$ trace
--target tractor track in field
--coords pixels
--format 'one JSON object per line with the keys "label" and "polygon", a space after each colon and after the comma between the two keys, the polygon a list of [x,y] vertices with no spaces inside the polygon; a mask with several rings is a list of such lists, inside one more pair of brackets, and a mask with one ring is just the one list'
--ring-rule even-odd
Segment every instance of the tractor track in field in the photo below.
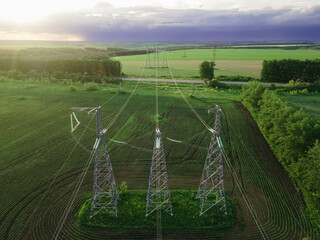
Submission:
{"label": "tractor track in field", "polygon": [[[226,114],[230,116],[230,125],[223,119],[222,123],[225,128],[221,133],[229,157],[247,194],[250,201],[270,239],[285,240],[302,239],[307,236],[311,239],[317,239],[316,231],[307,218],[303,209],[305,205],[301,194],[297,192],[287,173],[272,152],[254,120],[241,103],[233,101],[232,105],[238,110],[237,114],[246,119],[246,123],[254,137],[253,153],[262,160],[258,162],[261,172],[257,167],[254,162],[248,155],[241,145],[235,145],[236,140],[240,143],[231,129],[232,121],[233,108],[226,108]],[[28,233],[27,239],[51,239],[70,198],[75,182],[84,167],[76,167],[59,176],[42,203],[27,226],[26,231],[21,234],[21,239]],[[95,240],[102,239],[156,239],[156,230],[126,230],[115,232],[104,230],[93,231],[79,228],[75,219],[75,215],[79,210],[81,206],[91,193],[92,183],[92,169],[90,169],[86,177],[60,235],[58,239],[91,239]],[[26,194],[9,208],[0,218],[0,235],[5,239],[17,239],[22,227],[47,189],[52,180],[47,180]],[[123,150],[123,146],[119,145],[111,149],[112,161],[116,177],[127,175],[129,179],[133,178],[141,185],[141,179],[149,174],[144,171],[149,169],[151,157],[149,153],[139,153],[133,156]],[[238,202],[237,211],[238,217],[242,216],[245,223],[244,229],[240,231],[240,218],[228,235],[226,239],[235,240],[246,239],[250,240],[262,238],[249,213],[229,171],[225,165],[225,173],[227,184],[226,191],[228,195],[235,198]],[[199,160],[203,165],[206,152],[199,149],[168,142],[165,147],[168,164],[174,165],[182,161],[193,159]],[[190,230],[180,231],[163,231],[163,239],[224,239],[219,233],[202,232]],[[142,123],[124,140],[130,143],[137,143],[137,146],[144,146],[146,141],[144,136],[152,130],[153,123],[150,123],[148,113],[149,108],[143,112],[147,117],[138,116]],[[166,111],[162,113],[162,117],[170,119],[177,109],[185,110],[175,105],[169,105]],[[208,131],[192,139],[191,144],[199,147],[208,137]],[[195,179],[190,186],[197,186],[201,176],[196,172],[192,171],[182,177]],[[175,136],[180,136],[173,124],[163,122],[166,127],[165,131]],[[121,126],[126,123],[133,113],[131,112],[124,115],[121,120],[115,123],[114,128]],[[207,123],[212,124],[213,118],[207,116]],[[151,133],[149,137],[153,143],[154,137]],[[120,158],[126,159],[121,163]],[[117,134],[112,130],[110,134]],[[170,180],[174,180],[173,176]]]}

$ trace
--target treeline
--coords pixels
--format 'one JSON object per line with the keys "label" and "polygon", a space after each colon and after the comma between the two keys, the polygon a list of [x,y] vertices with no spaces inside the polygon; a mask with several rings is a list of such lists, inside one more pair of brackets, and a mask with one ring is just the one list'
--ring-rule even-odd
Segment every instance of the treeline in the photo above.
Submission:
{"label": "treeline", "polygon": [[113,57],[117,56],[121,56],[136,55],[141,55],[146,54],[146,50],[130,50],[122,48],[108,47],[107,49],[108,55]]}
{"label": "treeline", "polygon": [[72,47],[59,47],[55,48],[51,47],[33,47],[19,50],[15,49],[0,49],[0,58],[6,59],[9,58],[14,58],[12,59],[20,58],[33,60],[64,59],[73,59],[104,58],[119,56],[132,55],[144,54],[147,52],[144,50],[131,50],[123,48],[112,48],[110,47],[106,48],[84,47],[86,48]]}
{"label": "treeline", "polygon": [[249,84],[243,87],[242,96],[242,100],[244,104],[254,116],[262,132],[266,138],[270,146],[283,166],[284,166],[300,189],[304,196],[308,207],[311,218],[319,225],[320,223],[320,179],[319,175],[320,171],[320,122],[302,110],[298,110],[279,98],[276,94],[268,89],[264,89],[261,83],[257,82],[249,82]]}
{"label": "treeline", "polygon": [[3,77],[9,79],[17,80],[22,81],[35,81],[47,83],[60,83],[64,84],[79,83],[85,83],[90,82],[102,84],[100,83],[113,83],[117,84],[121,81],[119,78],[112,76],[102,76],[90,75],[78,73],[67,73],[60,71],[56,71],[50,74],[46,72],[40,72],[33,70],[26,73],[17,70],[5,71],[0,71],[0,78]]}
{"label": "treeline", "polygon": [[122,67],[120,62],[106,58],[100,59],[61,59],[41,60],[13,59],[0,59],[0,70],[7,71],[17,70],[26,73],[32,70],[39,72],[46,72],[50,74],[58,71],[65,73],[77,73],[89,75],[104,76],[113,76],[117,77],[121,75],[121,71]]}
{"label": "treeline", "polygon": [[262,66],[261,76],[261,80],[265,82],[281,82],[286,83],[292,80],[299,80],[303,82],[307,82],[312,83],[320,80],[320,59],[310,60],[304,60],[284,59],[282,60],[264,60]]}

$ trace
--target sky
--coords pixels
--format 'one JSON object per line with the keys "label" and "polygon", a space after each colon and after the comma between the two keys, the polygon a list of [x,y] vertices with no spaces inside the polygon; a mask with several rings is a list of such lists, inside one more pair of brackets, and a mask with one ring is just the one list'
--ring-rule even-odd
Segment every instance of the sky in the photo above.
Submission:
{"label": "sky", "polygon": [[76,41],[320,41],[320,0],[270,0],[266,1],[258,0],[128,0],[22,0],[0,0],[0,40],[31,40]]}

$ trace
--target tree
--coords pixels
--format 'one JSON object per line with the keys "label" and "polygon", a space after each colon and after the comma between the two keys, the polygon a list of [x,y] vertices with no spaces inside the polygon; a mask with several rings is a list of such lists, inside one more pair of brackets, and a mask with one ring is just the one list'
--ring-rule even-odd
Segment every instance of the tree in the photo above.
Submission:
{"label": "tree", "polygon": [[262,99],[262,95],[264,91],[264,87],[263,86],[260,82],[256,81],[250,81],[247,85],[243,85],[242,89],[242,93],[241,97],[243,102],[244,102],[245,106],[254,112],[257,112],[259,109],[259,103]]}
{"label": "tree", "polygon": [[200,64],[199,68],[200,67],[199,71],[200,73],[200,78],[205,80],[209,80],[211,81],[214,77],[214,69],[215,63],[211,61],[210,62],[208,61],[204,61]]}
{"label": "tree", "polygon": [[310,148],[305,157],[301,158],[296,168],[296,173],[302,177],[302,180],[305,187],[310,191],[312,195],[319,199],[320,199],[320,180],[319,176],[320,170],[320,141],[316,139],[314,146]]}

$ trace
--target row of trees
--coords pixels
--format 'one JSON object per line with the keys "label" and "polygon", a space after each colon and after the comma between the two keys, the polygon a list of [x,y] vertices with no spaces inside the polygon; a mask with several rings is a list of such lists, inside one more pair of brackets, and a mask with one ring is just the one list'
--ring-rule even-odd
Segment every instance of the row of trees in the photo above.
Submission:
{"label": "row of trees", "polygon": [[320,224],[320,180],[319,176],[320,170],[320,144],[319,140],[320,134],[320,122],[313,118],[308,114],[302,110],[298,110],[279,98],[276,94],[268,89],[264,89],[261,83],[254,81],[243,87],[242,100],[246,107],[252,112],[256,119],[260,128],[277,157],[282,164],[296,181],[306,198],[312,202],[308,207],[312,209],[311,216]]}
{"label": "row of trees", "polygon": [[300,60],[286,59],[281,60],[264,60],[262,66],[261,76],[261,80],[267,82],[281,82],[286,83],[292,80],[300,80],[304,82],[308,82],[312,83],[320,80],[320,59],[312,60],[306,60],[304,61]]}
{"label": "row of trees", "polygon": [[40,72],[33,70],[26,73],[16,70],[11,70],[5,72],[0,70],[0,79],[2,75],[7,78],[17,80],[28,81],[29,79],[47,83],[49,82],[54,83],[80,82],[81,83],[89,82],[100,83],[114,83],[118,84],[121,80],[111,75],[100,76],[94,75],[90,75],[78,73],[68,73],[60,71],[55,71],[52,73],[44,72]]}
{"label": "row of trees", "polygon": [[0,70],[8,71],[13,70],[17,70],[26,73],[32,70],[39,72],[46,72],[51,74],[58,71],[66,73],[77,73],[90,75],[103,76],[113,76],[117,77],[121,75],[121,71],[122,67],[120,62],[106,58],[100,59],[62,59],[40,60],[33,60],[21,59],[0,59]]}

